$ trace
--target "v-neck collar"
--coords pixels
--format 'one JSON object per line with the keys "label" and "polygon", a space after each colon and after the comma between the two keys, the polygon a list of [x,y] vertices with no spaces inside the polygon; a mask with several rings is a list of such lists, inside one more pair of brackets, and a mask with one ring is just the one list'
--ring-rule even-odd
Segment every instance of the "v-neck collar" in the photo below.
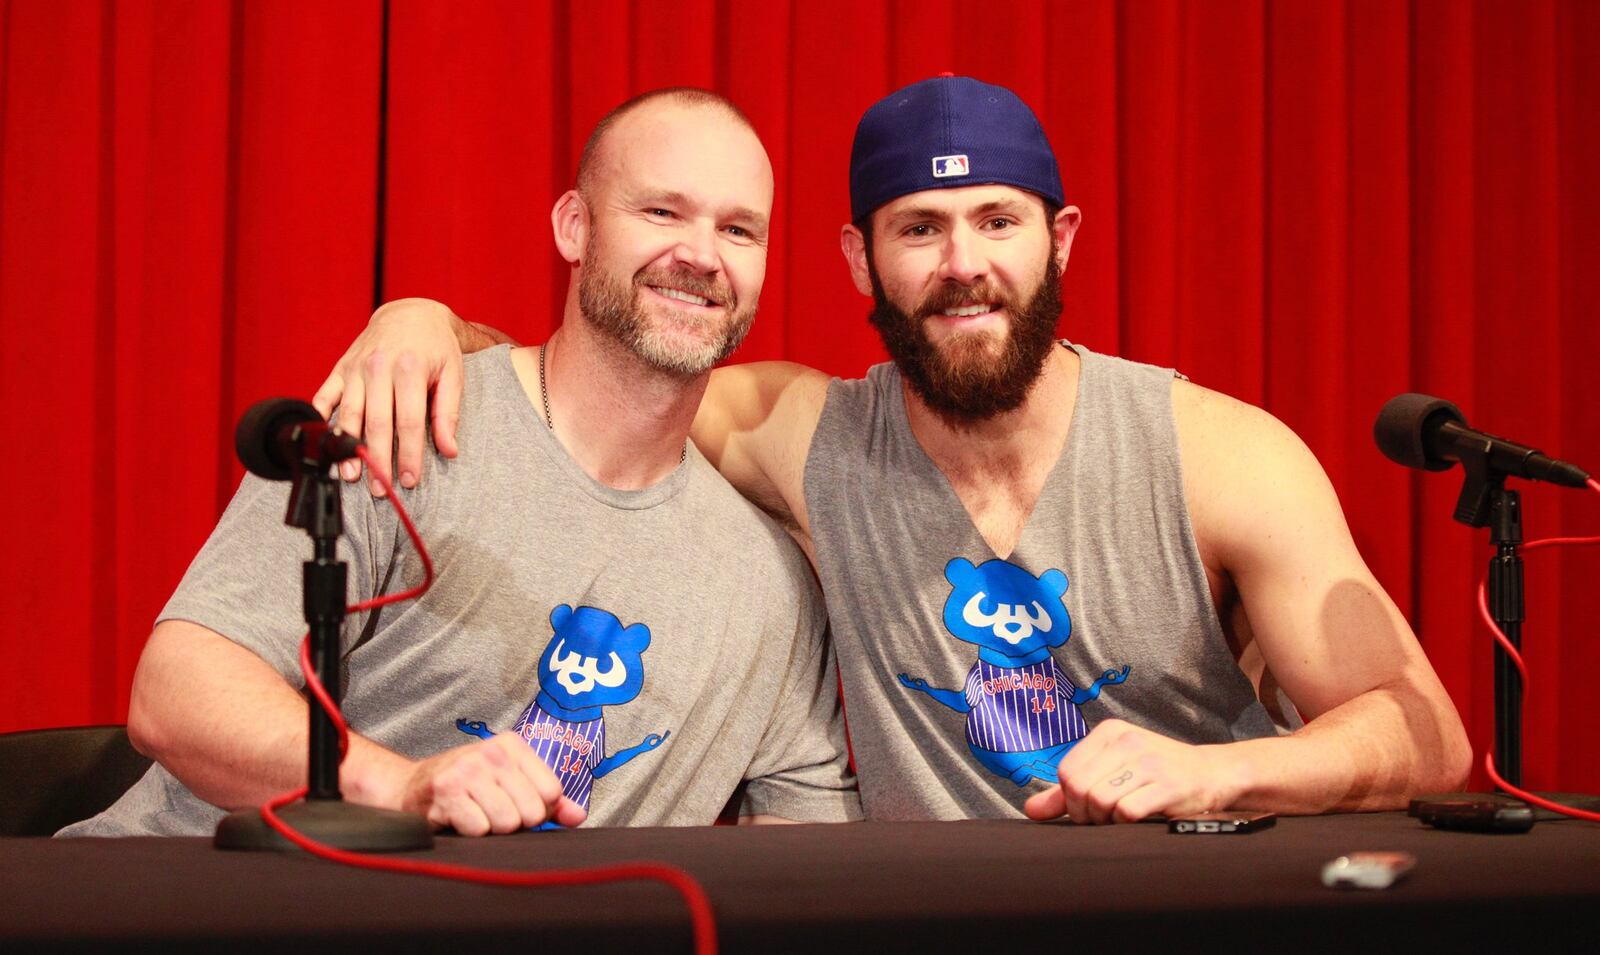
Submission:
{"label": "v-neck collar", "polygon": [[1059,475],[1079,442],[1079,424],[1090,363],[1081,349],[1062,338],[1058,343],[1079,358],[1079,370],[1072,415],[1067,435],[1026,517],[1011,551],[1004,555],[999,554],[985,536],[948,477],[922,446],[911,426],[907,407],[903,379],[897,366],[889,364],[890,375],[887,383],[892,393],[889,397],[890,414],[895,417],[897,426],[907,436],[912,462],[932,473],[929,479],[937,484],[963,515],[967,525],[990,557],[1008,561],[1021,549],[1036,522],[1035,518],[1057,484]]}

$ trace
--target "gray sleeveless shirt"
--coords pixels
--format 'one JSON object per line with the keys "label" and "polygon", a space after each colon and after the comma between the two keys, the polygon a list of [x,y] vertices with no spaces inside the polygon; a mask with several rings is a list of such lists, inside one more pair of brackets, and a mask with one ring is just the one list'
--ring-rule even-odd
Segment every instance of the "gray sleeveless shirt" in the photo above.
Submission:
{"label": "gray sleeveless shirt", "polygon": [[1184,500],[1171,400],[1173,372],[1072,347],[1082,360],[1076,407],[1064,451],[1052,469],[1013,553],[1001,561],[989,548],[950,485],[910,432],[900,374],[892,364],[875,365],[864,379],[832,382],[805,467],[804,490],[821,582],[828,604],[863,803],[869,819],[907,819],[1018,816],[1024,799],[1055,781],[1055,763],[1094,725],[1113,716],[1190,743],[1222,742],[1274,734],[1274,724],[1232,656],[1213,607]]}

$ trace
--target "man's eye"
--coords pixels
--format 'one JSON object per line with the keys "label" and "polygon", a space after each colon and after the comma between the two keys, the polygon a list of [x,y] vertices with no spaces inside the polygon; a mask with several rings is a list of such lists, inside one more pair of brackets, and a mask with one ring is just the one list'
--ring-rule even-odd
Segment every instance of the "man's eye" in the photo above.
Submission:
{"label": "man's eye", "polygon": [[1002,217],[998,217],[988,221],[988,226],[991,231],[999,231],[1007,229],[1013,224],[1011,220]]}
{"label": "man's eye", "polygon": [[933,226],[925,224],[919,224],[909,227],[906,231],[906,235],[914,237],[927,237],[933,233]]}
{"label": "man's eye", "polygon": [[725,232],[737,238],[746,238],[750,237],[750,233],[743,226],[727,226]]}
{"label": "man's eye", "polygon": [[648,215],[660,218],[671,218],[675,215],[672,211],[662,208],[652,208],[647,210]]}

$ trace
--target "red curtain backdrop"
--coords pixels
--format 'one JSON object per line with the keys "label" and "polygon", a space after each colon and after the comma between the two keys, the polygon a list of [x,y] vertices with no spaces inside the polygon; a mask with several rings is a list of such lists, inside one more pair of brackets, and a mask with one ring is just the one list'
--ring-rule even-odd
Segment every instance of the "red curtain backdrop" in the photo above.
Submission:
{"label": "red curtain backdrop", "polygon": [[[1481,748],[1492,736],[1490,644],[1471,607],[1488,540],[1449,520],[1460,475],[1413,475],[1381,459],[1369,438],[1375,411],[1394,393],[1416,389],[1456,400],[1473,423],[1600,469],[1600,419],[1586,390],[1600,346],[1600,5],[1586,0],[1454,1],[1040,0],[559,0],[555,2],[0,0],[0,406],[7,420],[6,546],[0,560],[0,730],[124,720],[133,668],[152,621],[237,483],[231,422],[255,398],[311,392],[379,299],[427,294],[531,341],[549,332],[565,287],[546,224],[591,124],[627,95],[669,84],[724,91],[748,112],[769,147],[778,177],[777,225],[760,319],[739,360],[788,358],[852,376],[882,356],[837,250],[852,126],[864,107],[894,88],[948,69],[1010,86],[1039,111],[1084,220],[1065,279],[1064,335],[1099,349],[1177,367],[1205,385],[1264,406],[1302,434],[1333,477],[1365,557],[1410,618]],[[1537,553],[1528,558],[1526,780],[1535,787],[1600,791],[1600,710],[1589,699],[1600,661],[1600,553]],[[1529,535],[1600,533],[1600,495],[1527,487]]]}

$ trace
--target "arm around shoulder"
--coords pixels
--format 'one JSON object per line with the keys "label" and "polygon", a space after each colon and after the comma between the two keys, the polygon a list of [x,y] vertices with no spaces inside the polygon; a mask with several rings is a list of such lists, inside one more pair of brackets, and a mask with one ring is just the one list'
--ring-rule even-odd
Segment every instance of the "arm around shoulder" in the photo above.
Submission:
{"label": "arm around shoulder", "polygon": [[825,373],[791,362],[761,362],[723,367],[713,372],[690,433],[697,447],[736,489],[776,519],[803,530],[807,527],[803,491],[806,457],[826,400],[830,378]]}
{"label": "arm around shoulder", "polygon": [[[462,355],[514,340],[494,327],[465,321],[442,302],[419,298],[393,300],[378,308],[313,397],[313,404],[326,418],[338,407],[342,429],[366,439],[373,467],[390,474],[391,452],[397,447],[397,483],[410,488],[419,480],[431,413],[433,439],[441,454],[453,458],[458,452],[455,437],[463,387]],[[359,462],[349,461],[340,467],[346,480],[355,480],[360,474]],[[372,494],[381,495],[381,483],[369,478]]]}

